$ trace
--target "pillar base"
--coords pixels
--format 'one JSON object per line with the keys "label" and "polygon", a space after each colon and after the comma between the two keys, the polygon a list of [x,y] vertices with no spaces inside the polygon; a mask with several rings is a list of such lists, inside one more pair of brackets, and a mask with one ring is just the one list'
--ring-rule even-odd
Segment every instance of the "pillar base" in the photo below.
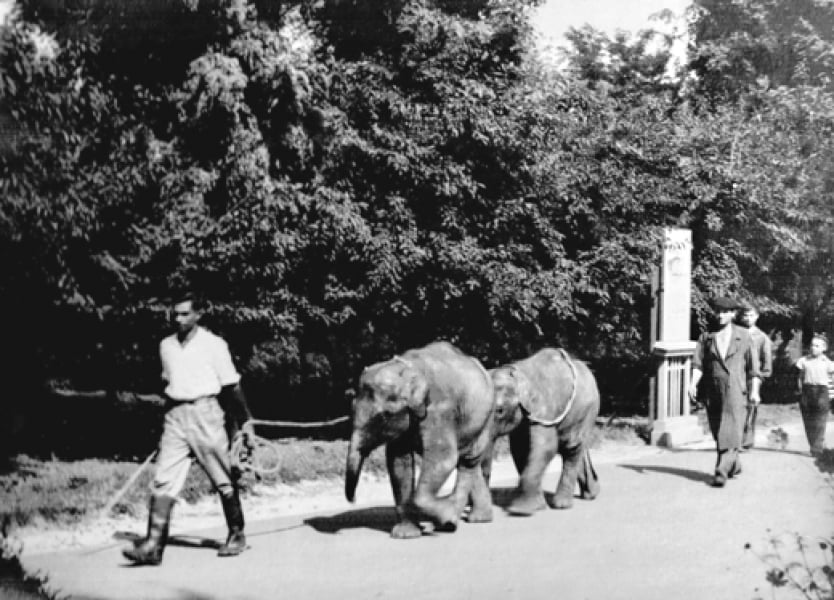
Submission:
{"label": "pillar base", "polygon": [[691,415],[669,417],[662,420],[655,420],[652,425],[651,438],[651,444],[673,448],[686,444],[701,442],[707,439],[702,427],[698,422],[697,416]]}

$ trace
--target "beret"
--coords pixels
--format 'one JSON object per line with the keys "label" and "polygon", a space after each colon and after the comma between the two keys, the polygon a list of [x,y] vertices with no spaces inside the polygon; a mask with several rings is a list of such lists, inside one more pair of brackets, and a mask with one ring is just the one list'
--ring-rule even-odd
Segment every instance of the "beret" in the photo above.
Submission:
{"label": "beret", "polygon": [[736,310],[740,308],[740,304],[736,301],[726,296],[722,296],[717,298],[712,301],[712,306],[715,311],[732,311]]}

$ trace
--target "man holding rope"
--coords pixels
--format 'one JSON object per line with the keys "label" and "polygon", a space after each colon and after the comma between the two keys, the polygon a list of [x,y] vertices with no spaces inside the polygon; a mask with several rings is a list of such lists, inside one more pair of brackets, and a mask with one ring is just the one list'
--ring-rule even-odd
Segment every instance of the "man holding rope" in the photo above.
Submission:
{"label": "man holding rope", "polygon": [[232,470],[229,448],[229,435],[225,426],[226,419],[236,427],[240,427],[244,438],[254,436],[251,417],[226,341],[199,325],[204,307],[199,298],[189,292],[173,298],[173,316],[178,331],[162,340],[160,347],[164,396],[167,402],[163,433],[160,439],[150,500],[148,530],[146,537],[122,553],[136,565],[160,565],[166,543],[173,506],[185,483],[193,456],[205,471],[220,496],[229,531],[227,540],[218,550],[218,556],[236,556],[245,550],[244,519],[235,475]]}

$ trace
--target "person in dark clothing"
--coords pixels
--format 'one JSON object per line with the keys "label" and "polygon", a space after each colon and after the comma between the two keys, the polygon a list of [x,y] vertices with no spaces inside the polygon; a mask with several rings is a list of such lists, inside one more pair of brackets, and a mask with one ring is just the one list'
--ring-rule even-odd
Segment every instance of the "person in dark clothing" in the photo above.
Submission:
{"label": "person in dark clothing", "polygon": [[796,366],[799,372],[798,382],[801,395],[800,404],[800,410],[807,438],[809,443],[811,455],[815,456],[821,454],[824,450],[825,433],[828,415],[830,409],[829,386],[830,379],[834,373],[834,363],[825,355],[828,345],[826,337],[822,334],[816,334],[812,337],[809,353],[798,360]]}
{"label": "person in dark clothing", "polygon": [[693,359],[693,371],[689,394],[693,401],[698,397],[699,384],[703,378],[701,389],[706,407],[710,430],[716,442],[717,456],[713,486],[722,488],[728,479],[740,474],[742,469],[739,454],[748,403],[759,404],[760,375],[757,358],[752,339],[746,330],[732,323],[739,303],[727,297],[720,297],[713,302],[713,310],[719,326],[717,331],[704,333],[699,337]]}
{"label": "person in dark clothing", "polygon": [[[753,341],[758,358],[759,370],[762,382],[772,374],[773,352],[773,345],[768,335],[758,328],[756,324],[760,313],[754,305],[748,303],[743,305],[739,315],[741,324],[746,327]],[[746,450],[753,447],[755,439],[755,427],[758,409],[758,404],[748,402],[743,435],[742,450]]]}

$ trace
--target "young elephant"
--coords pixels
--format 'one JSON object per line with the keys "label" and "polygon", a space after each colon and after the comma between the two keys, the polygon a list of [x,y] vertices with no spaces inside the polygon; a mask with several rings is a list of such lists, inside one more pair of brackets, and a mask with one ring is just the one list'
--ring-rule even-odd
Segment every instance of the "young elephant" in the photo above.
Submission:
{"label": "young elephant", "polygon": [[[509,433],[511,453],[521,478],[508,509],[511,514],[528,515],[546,506],[541,487],[545,470],[557,452],[562,456],[563,467],[552,505],[555,509],[572,507],[574,489],[578,481],[582,498],[594,499],[599,491],[599,482],[588,451],[588,444],[599,410],[599,393],[594,376],[584,362],[573,359],[562,349],[544,348],[529,358],[490,370],[495,389],[495,415],[492,430],[493,444],[497,437]],[[488,482],[490,465],[485,463],[484,475]]]}
{"label": "young elephant", "polygon": [[[353,404],[353,428],[347,457],[345,491],[347,499],[352,502],[363,462],[373,449],[385,442],[387,463],[399,520],[390,534],[396,538],[413,538],[422,534],[419,524],[421,518],[432,521],[438,530],[455,531],[460,513],[469,498],[473,502],[467,521],[486,522],[492,519],[491,495],[483,477],[481,463],[490,444],[490,434],[493,415],[493,388],[490,376],[479,362],[445,342],[436,342],[366,368],[360,377],[358,393]],[[438,490],[456,467],[458,471],[454,493],[449,498],[437,498]],[[422,455],[419,480],[415,483],[414,453]]]}

